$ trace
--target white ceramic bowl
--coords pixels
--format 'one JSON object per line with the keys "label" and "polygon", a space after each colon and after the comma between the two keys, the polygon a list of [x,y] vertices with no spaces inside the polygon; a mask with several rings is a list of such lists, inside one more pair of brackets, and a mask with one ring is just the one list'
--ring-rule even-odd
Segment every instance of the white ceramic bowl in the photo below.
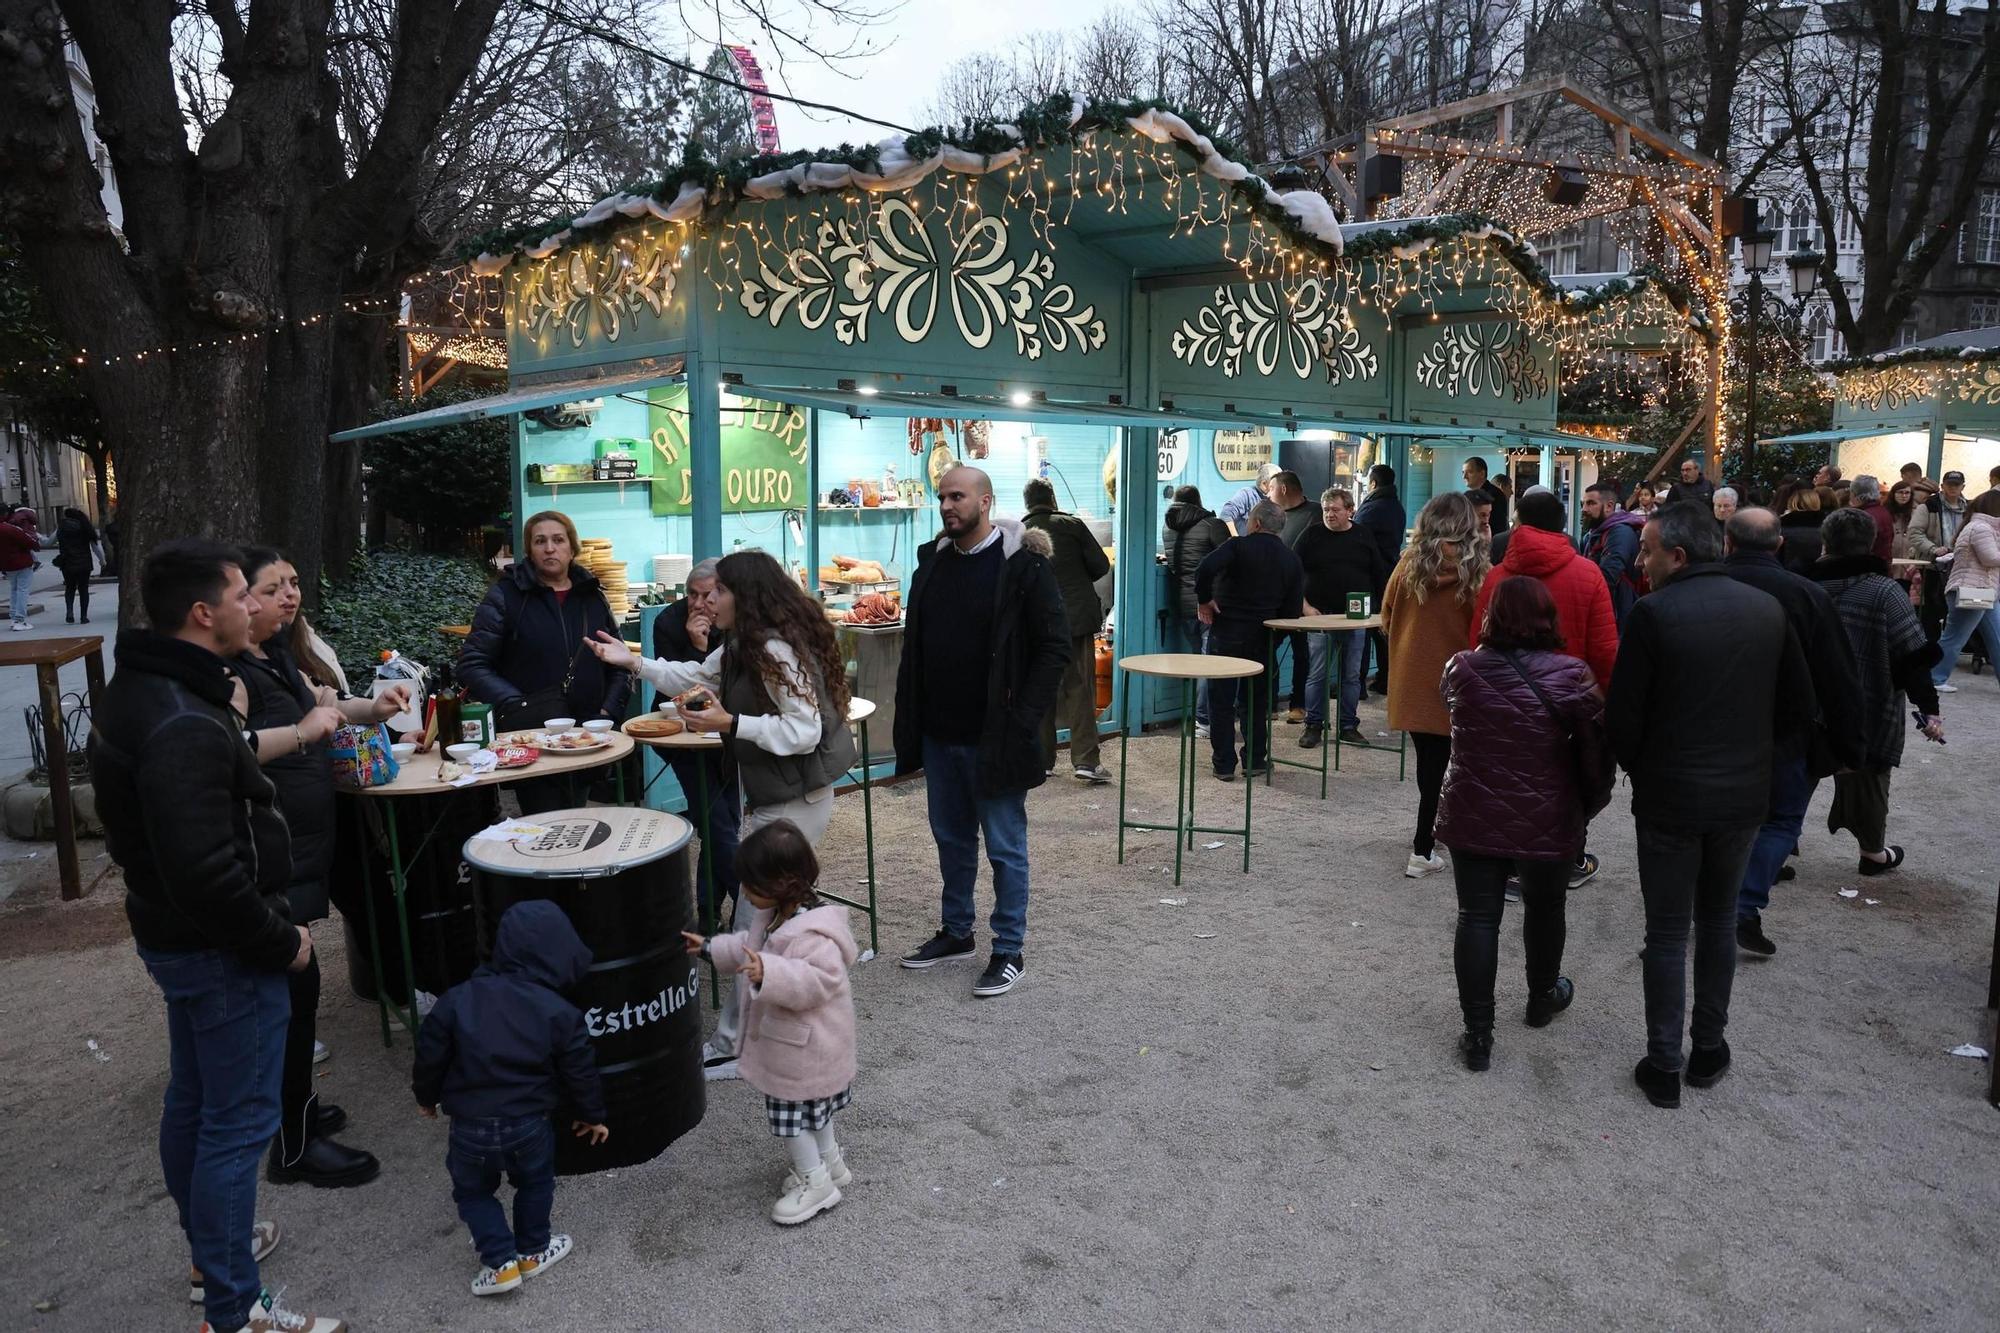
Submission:
{"label": "white ceramic bowl", "polygon": [[469,742],[462,742],[446,746],[446,753],[453,761],[464,763],[481,748],[477,743]]}
{"label": "white ceramic bowl", "polygon": [[392,745],[391,750],[393,757],[399,765],[409,762],[416,753],[416,744],[412,742],[400,742]]}
{"label": "white ceramic bowl", "polygon": [[587,720],[582,723],[582,728],[586,733],[599,734],[613,730],[616,725],[612,719],[599,718]]}
{"label": "white ceramic bowl", "polygon": [[545,720],[544,727],[551,732],[556,732],[574,728],[577,720],[567,717],[556,717]]}
{"label": "white ceramic bowl", "polygon": [[658,711],[662,716],[675,719],[678,715],[678,707],[672,698],[662,698],[658,705]]}

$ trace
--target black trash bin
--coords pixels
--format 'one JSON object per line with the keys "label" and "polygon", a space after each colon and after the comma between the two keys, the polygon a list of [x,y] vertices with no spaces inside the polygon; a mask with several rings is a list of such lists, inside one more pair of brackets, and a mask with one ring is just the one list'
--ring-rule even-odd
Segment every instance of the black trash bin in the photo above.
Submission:
{"label": "black trash bin", "polygon": [[648,1162],[700,1122],[706,1107],[701,1055],[699,960],[687,953],[681,931],[695,928],[690,867],[691,826],[678,816],[643,808],[595,807],[548,812],[531,817],[548,831],[530,841],[467,840],[463,855],[476,869],[474,894],[479,958],[489,959],[500,918],[516,901],[550,899],[563,909],[594,958],[580,994],[572,997],[585,1014],[604,1085],[611,1136],[605,1144],[591,1148],[564,1129],[557,1137],[557,1173],[576,1174]]}
{"label": "black trash bin", "polygon": [[[399,1001],[407,995],[396,923],[384,819],[387,804],[394,800],[399,845],[406,860],[407,904],[416,988],[437,995],[469,977],[478,960],[472,893],[472,871],[461,852],[468,837],[499,820],[498,787],[485,786],[418,796],[372,797],[343,792],[336,796],[337,839],[331,886],[333,900],[342,912],[350,986],[357,997],[372,1002],[377,998],[372,957],[380,957],[389,996]],[[364,891],[373,898],[378,953],[367,947],[369,916]]]}

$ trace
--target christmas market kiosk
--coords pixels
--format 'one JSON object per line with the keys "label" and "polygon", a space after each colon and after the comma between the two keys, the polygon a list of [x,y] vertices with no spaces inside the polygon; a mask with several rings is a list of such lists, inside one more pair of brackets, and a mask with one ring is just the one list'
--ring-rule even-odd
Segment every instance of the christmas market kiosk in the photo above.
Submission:
{"label": "christmas market kiosk", "polygon": [[[1363,489],[1369,465],[1395,467],[1411,514],[1471,456],[1539,449],[1549,478],[1558,453],[1605,447],[1555,430],[1563,356],[1636,327],[1702,339],[1703,319],[1666,280],[1640,273],[1555,282],[1522,239],[1481,215],[1449,215],[1347,225],[1303,178],[1264,180],[1182,117],[1152,104],[1086,105],[1058,96],[1007,123],[920,133],[870,147],[687,166],[570,219],[484,238],[466,279],[504,282],[510,388],[498,396],[343,433],[347,439],[499,414],[515,414],[514,514],[558,507],[573,516],[613,597],[674,592],[694,559],[757,546],[779,558],[847,627],[859,694],[876,702],[871,760],[887,759],[901,623],[894,599],[914,572],[918,544],[935,539],[934,483],[958,459],[992,475],[999,514],[1020,514],[1022,485],[1039,476],[1099,535],[1115,566],[1100,594],[1118,654],[1177,647],[1155,558],[1171,489],[1194,484],[1214,509],[1273,459],[1298,471],[1310,496],[1333,483]],[[1178,696],[1168,689],[1128,700],[1120,677],[1110,713],[1130,726],[1171,717]],[[682,808],[670,779],[648,785],[650,802]]]}

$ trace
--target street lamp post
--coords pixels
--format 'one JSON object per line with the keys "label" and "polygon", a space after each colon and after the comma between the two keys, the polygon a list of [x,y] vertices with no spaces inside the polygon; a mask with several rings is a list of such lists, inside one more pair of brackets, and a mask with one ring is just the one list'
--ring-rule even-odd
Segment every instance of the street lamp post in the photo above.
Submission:
{"label": "street lamp post", "polygon": [[[1770,265],[1776,236],[1772,233],[1760,230],[1739,237],[1739,247],[1744,267],[1749,272],[1747,377],[1742,469],[1747,473],[1754,467],[1757,426],[1760,359],[1759,336],[1764,292],[1763,273]],[[1787,258],[1793,302],[1801,313],[1817,288],[1823,256],[1807,248],[1796,252]]]}

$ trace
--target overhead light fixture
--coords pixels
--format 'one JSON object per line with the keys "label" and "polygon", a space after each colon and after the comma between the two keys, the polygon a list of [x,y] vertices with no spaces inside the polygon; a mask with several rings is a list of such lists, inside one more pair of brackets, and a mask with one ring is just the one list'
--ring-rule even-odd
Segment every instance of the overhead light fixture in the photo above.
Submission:
{"label": "overhead light fixture", "polygon": [[1573,207],[1582,203],[1588,194],[1589,185],[1581,170],[1574,166],[1558,165],[1553,167],[1544,182],[1542,191],[1546,200],[1552,204],[1563,207]]}
{"label": "overhead light fixture", "polygon": [[1009,401],[1014,406],[1019,407],[1026,406],[1032,401],[1031,396],[1027,391],[1021,390],[1011,392]]}
{"label": "overhead light fixture", "polygon": [[1371,203],[1379,199],[1400,197],[1404,191],[1404,159],[1398,155],[1377,153],[1367,157],[1363,172],[1363,184],[1366,197]]}
{"label": "overhead light fixture", "polygon": [[870,385],[863,385],[854,391],[864,396],[876,396],[880,391],[876,386]]}

